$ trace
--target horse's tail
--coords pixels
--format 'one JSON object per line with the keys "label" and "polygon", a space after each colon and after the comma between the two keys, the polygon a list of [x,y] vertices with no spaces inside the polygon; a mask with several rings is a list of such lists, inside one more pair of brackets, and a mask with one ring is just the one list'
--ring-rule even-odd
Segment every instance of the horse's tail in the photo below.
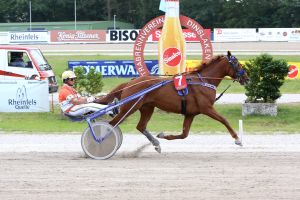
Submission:
{"label": "horse's tail", "polygon": [[123,83],[114,88],[111,92],[106,95],[100,97],[93,102],[95,103],[104,104],[108,104],[112,102],[115,98],[120,99],[121,99],[121,95],[123,90],[127,85],[128,83],[126,82],[124,83]]}

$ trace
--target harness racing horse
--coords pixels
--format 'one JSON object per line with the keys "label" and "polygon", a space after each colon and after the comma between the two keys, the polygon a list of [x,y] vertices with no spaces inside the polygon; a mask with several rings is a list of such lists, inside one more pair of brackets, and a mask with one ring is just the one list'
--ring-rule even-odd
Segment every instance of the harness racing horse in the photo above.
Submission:
{"label": "harness racing horse", "polygon": [[[186,105],[184,115],[183,129],[181,135],[166,135],[162,133],[158,134],[157,137],[169,140],[178,139],[183,139],[187,137],[189,133],[190,127],[195,116],[199,114],[204,114],[222,123],[228,130],[231,135],[235,140],[235,144],[243,146],[237,134],[229,124],[227,120],[216,111],[213,106],[216,98],[216,88],[225,76],[229,76],[233,79],[238,81],[242,85],[247,82],[248,78],[239,61],[228,51],[227,55],[217,56],[213,58],[207,63],[203,63],[197,67],[195,71],[191,72],[185,73],[187,84],[188,94],[184,97]],[[153,85],[163,81],[167,82],[160,87],[146,94],[140,98],[129,102],[120,106],[120,112],[109,123],[113,126],[117,125],[130,115],[138,110],[140,111],[140,119],[136,128],[147,137],[150,142],[154,145],[156,151],[161,152],[160,144],[158,140],[152,136],[146,128],[149,121],[156,107],[167,112],[182,114],[182,96],[179,96],[177,91],[172,83],[172,78],[149,76],[143,76],[122,84],[113,89],[108,95],[95,101],[97,103],[106,103],[111,102],[114,98],[123,99]]]}

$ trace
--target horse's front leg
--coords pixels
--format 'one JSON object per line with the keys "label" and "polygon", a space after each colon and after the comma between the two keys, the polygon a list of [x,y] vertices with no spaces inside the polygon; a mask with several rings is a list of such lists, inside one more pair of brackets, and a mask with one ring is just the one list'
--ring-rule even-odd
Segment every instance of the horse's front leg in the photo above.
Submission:
{"label": "horse's front leg", "polygon": [[180,135],[165,135],[162,133],[158,134],[157,137],[159,138],[163,138],[169,140],[179,139],[183,139],[187,137],[189,133],[190,127],[194,118],[194,115],[185,115],[183,126],[182,134]]}
{"label": "horse's front leg", "polygon": [[235,131],[233,129],[225,118],[220,115],[213,107],[212,107],[207,110],[208,111],[202,114],[205,114],[210,117],[220,122],[224,125],[225,125],[231,135],[235,140],[235,144],[242,146],[242,143],[239,138]]}

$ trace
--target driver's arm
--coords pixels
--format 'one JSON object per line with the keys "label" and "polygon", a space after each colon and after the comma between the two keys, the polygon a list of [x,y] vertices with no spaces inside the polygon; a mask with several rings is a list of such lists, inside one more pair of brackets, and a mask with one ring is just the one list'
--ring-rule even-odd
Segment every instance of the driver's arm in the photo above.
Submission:
{"label": "driver's arm", "polygon": [[72,105],[77,105],[89,103],[91,103],[96,99],[92,96],[88,97],[83,97],[81,96],[77,98],[72,98],[70,101],[70,103],[74,104]]}
{"label": "driver's arm", "polygon": [[72,105],[77,105],[89,103],[87,102],[87,98],[85,97],[79,97],[77,98],[72,98],[70,101],[70,103],[74,104]]}

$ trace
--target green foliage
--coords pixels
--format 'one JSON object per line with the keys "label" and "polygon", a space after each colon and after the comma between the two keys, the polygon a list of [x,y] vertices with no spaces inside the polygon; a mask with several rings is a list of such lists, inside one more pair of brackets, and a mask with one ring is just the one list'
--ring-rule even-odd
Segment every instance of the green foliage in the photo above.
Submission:
{"label": "green foliage", "polygon": [[101,92],[103,87],[102,78],[102,76],[100,72],[96,72],[95,68],[91,68],[87,74],[85,76],[85,72],[84,68],[80,67],[76,67],[74,71],[77,77],[76,79],[75,86],[74,86],[76,89],[80,94],[89,95],[94,95]]}
{"label": "green foliage", "polygon": [[247,99],[246,102],[253,102],[251,103],[260,102],[265,102],[272,103],[276,101],[281,95],[279,88],[284,84],[284,80],[288,73],[288,63],[284,60],[279,60],[273,59],[273,57],[266,54],[262,55],[250,60],[249,62],[246,62],[246,67],[248,68],[249,82],[245,87]]}
{"label": "green foliage", "polygon": [[[241,106],[236,104],[222,105],[215,105],[218,112],[226,118],[235,130],[238,130],[238,120],[242,119],[244,123],[244,128],[247,132],[247,134],[273,134],[276,132],[291,134],[299,133],[300,121],[300,104],[279,104],[278,106],[279,112],[276,118],[269,116],[241,116]],[[30,132],[34,134],[41,133],[46,133],[77,134],[81,134],[87,127],[86,121],[80,122],[72,122],[69,118],[62,117],[60,108],[55,106],[54,112],[46,113],[0,113],[0,131],[23,131]],[[183,116],[181,115],[163,112],[156,109],[147,127],[152,133],[159,133],[163,131],[167,133],[173,133],[177,134],[181,132],[182,126]],[[208,130],[212,134],[228,134],[228,131],[223,124],[204,115],[198,115],[194,120],[190,130],[191,134],[208,134]],[[123,133],[132,133],[141,134],[135,129],[141,113],[137,112],[126,119],[120,126]]]}
{"label": "green foliage", "polygon": [[[195,0],[180,0],[180,13],[194,19],[204,27],[209,28],[254,28],[299,27],[300,23],[299,0],[270,0],[266,1],[252,0],[207,0],[203,1]],[[77,21],[111,21],[116,14],[116,20],[134,24],[136,28],[141,28],[152,19],[165,13],[158,11],[160,0],[152,0],[150,1],[142,0],[76,0]],[[74,21],[74,0],[32,0],[32,22]],[[0,22],[29,22],[29,0],[0,0]]]}

